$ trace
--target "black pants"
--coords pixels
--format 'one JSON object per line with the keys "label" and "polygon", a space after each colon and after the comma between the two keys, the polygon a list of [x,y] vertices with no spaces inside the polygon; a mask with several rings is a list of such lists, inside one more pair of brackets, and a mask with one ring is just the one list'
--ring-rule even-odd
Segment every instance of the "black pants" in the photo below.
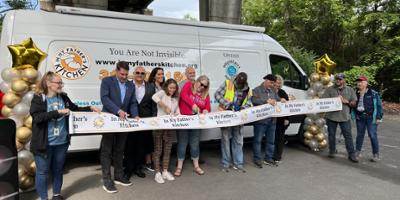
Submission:
{"label": "black pants", "polygon": [[123,159],[123,155],[125,147],[127,137],[127,133],[109,133],[111,134],[106,134],[102,136],[101,145],[101,153],[100,157],[102,169],[103,180],[111,180],[111,166],[113,163],[114,169],[114,178],[119,179],[123,177],[123,165],[122,167]]}
{"label": "black pants", "polygon": [[284,125],[284,118],[278,118],[277,120],[275,132],[275,147],[273,159],[276,160],[280,160],[282,159],[283,149],[285,141],[285,132],[288,127]]}
{"label": "black pants", "polygon": [[124,154],[124,159],[123,164],[125,168],[125,173],[130,176],[135,170],[140,170],[145,163],[145,155],[153,153],[154,149],[154,145],[153,141],[152,132],[150,131],[138,131],[140,132],[135,132],[131,133],[127,136],[127,140],[125,149]]}

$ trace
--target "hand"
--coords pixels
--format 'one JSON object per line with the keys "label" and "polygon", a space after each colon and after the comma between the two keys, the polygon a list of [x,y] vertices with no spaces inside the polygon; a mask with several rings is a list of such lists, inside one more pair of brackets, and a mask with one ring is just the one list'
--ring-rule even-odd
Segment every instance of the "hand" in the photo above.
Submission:
{"label": "hand", "polygon": [[289,100],[295,100],[297,98],[293,95],[289,95]]}
{"label": "hand", "polygon": [[204,109],[206,110],[203,110],[203,114],[205,114],[209,113],[208,110]]}
{"label": "hand", "polygon": [[286,103],[286,99],[285,98],[281,98],[280,102],[282,103]]}
{"label": "hand", "polygon": [[167,107],[166,106],[164,110],[167,114],[171,114],[171,109]]}
{"label": "hand", "polygon": [[136,122],[137,122],[141,119],[139,118],[141,117],[137,116],[132,119]]}
{"label": "hand", "polygon": [[65,116],[69,115],[70,111],[69,109],[60,109],[62,110],[58,110],[58,113],[62,115],[66,115]]}
{"label": "hand", "polygon": [[285,118],[284,123],[285,126],[289,125],[289,120],[286,120]]}
{"label": "hand", "polygon": [[120,119],[122,120],[126,120],[129,115],[129,114],[121,110],[118,112],[118,114]]}
{"label": "hand", "polygon": [[196,114],[199,113],[199,108],[195,103],[192,107],[192,111]]}
{"label": "hand", "polygon": [[268,98],[267,103],[272,105],[273,106],[277,105],[276,104],[276,100],[274,99],[269,99]]}
{"label": "hand", "polygon": [[343,104],[347,104],[350,102],[342,96],[341,95],[339,96]]}
{"label": "hand", "polygon": [[91,111],[99,113],[101,113],[101,110],[99,108],[92,106],[90,107]]}

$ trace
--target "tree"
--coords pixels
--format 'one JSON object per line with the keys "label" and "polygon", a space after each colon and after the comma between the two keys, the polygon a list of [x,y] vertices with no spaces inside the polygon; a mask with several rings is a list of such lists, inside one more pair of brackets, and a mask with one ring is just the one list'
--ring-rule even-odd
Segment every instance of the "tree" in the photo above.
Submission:
{"label": "tree", "polygon": [[184,15],[183,19],[193,21],[198,21],[198,19],[190,14],[191,13],[188,13]]}
{"label": "tree", "polygon": [[3,20],[7,11],[9,11],[19,9],[36,9],[36,8],[38,5],[38,0],[34,1],[24,0],[7,0],[0,4],[0,31],[1,33]]}

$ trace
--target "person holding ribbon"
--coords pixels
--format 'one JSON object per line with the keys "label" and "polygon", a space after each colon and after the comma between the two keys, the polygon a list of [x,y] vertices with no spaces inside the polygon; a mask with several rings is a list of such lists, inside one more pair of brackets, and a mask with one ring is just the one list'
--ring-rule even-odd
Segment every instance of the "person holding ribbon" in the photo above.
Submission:
{"label": "person holding ribbon", "polygon": [[[275,148],[275,139],[276,119],[271,117],[255,122],[254,125],[253,154],[253,162],[258,168],[262,168],[261,145],[262,139],[265,134],[266,139],[265,150],[265,154],[263,162],[265,165],[272,166],[277,166],[275,161],[273,160],[273,156]],[[252,101],[253,105],[256,106],[265,104],[269,104],[275,106],[280,99],[274,89],[274,84],[276,80],[276,76],[272,74],[269,74],[263,77],[264,82],[253,90],[253,94]]]}
{"label": "person holding ribbon", "polygon": [[[188,115],[205,114],[211,111],[210,99],[209,94],[209,84],[210,82],[208,77],[202,74],[194,83],[190,82],[187,82],[182,89],[180,96],[179,104],[179,108],[182,115]],[[178,132],[178,144],[177,151],[178,161],[175,173],[173,174],[176,176],[180,176],[182,172],[183,163],[185,158],[186,148],[189,142],[190,148],[191,158],[193,162],[194,168],[194,172],[199,175],[203,175],[204,171],[200,168],[199,163],[199,159],[200,151],[199,147],[200,137],[200,129],[186,129],[188,130]]]}
{"label": "person holding ribbon", "polygon": [[[235,112],[252,106],[251,100],[252,92],[248,85],[247,80],[247,73],[241,72],[232,80],[228,79],[219,87],[215,93],[215,98],[219,104],[218,109],[221,111],[230,110]],[[221,158],[222,170],[225,172],[229,172],[229,168],[231,165],[231,159],[233,162],[233,169],[237,170],[244,173],[246,172],[244,168],[243,147],[243,124],[238,126],[226,127],[221,128],[221,146],[222,160]],[[231,147],[232,149],[232,160],[231,157]]]}
{"label": "person holding ribbon", "polygon": [[345,76],[343,73],[335,74],[335,84],[327,88],[324,93],[322,97],[327,98],[339,97],[342,103],[342,110],[338,111],[330,112],[326,113],[326,121],[328,128],[328,133],[329,153],[328,157],[333,158],[337,152],[336,147],[336,133],[337,127],[339,124],[343,137],[344,135],[346,149],[348,154],[348,158],[351,162],[355,163],[359,162],[357,156],[356,158],[354,147],[351,130],[351,121],[350,108],[354,107],[356,106],[357,98],[356,94],[353,88],[352,88],[346,84]]}
{"label": "person holding ribbon", "polygon": [[[137,121],[139,120],[138,105],[135,93],[135,87],[131,81],[128,81],[129,66],[127,62],[123,61],[119,61],[116,65],[116,76],[112,76],[102,79],[100,91],[100,95],[103,106],[103,111],[119,116],[120,120],[125,120],[129,117],[133,117]],[[127,176],[124,175],[123,168],[123,158],[126,141],[128,133],[107,133],[102,136],[100,151],[100,160],[102,169],[103,189],[108,193],[115,193],[118,191],[114,183],[124,186],[130,186],[132,183]],[[114,167],[114,182],[111,178],[111,163]]]}
{"label": "person holding ribbon", "polygon": [[[174,177],[168,170],[170,158],[170,154],[172,146],[173,135],[175,134],[175,130],[162,130],[153,132],[154,140],[154,150],[153,157],[154,167],[156,172],[155,177],[155,181],[158,183],[164,183],[165,180],[172,181],[176,179]],[[180,114],[178,103],[179,95],[178,90],[178,86],[177,82],[173,79],[169,79],[163,84],[163,89],[154,94],[152,98],[155,103],[157,103],[157,116],[163,116],[165,115],[176,116]],[[160,168],[160,157],[162,157],[162,174]]]}
{"label": "person holding ribbon", "polygon": [[35,188],[41,200],[48,200],[47,183],[48,174],[50,169],[52,173],[53,191],[53,200],[64,199],[61,195],[61,189],[63,181],[63,169],[67,151],[70,141],[69,128],[69,122],[68,117],[71,111],[88,111],[101,112],[97,107],[79,107],[71,101],[69,97],[62,90],[64,84],[60,76],[53,72],[47,72],[40,81],[38,88],[31,102],[30,113],[32,117],[32,137],[30,149],[34,155],[36,167]]}

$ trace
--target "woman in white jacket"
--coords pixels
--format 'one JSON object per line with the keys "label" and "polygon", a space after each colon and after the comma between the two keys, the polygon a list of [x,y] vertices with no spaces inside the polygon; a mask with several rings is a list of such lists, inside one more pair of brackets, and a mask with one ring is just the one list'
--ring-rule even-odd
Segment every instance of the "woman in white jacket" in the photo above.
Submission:
{"label": "woman in white jacket", "polygon": [[[154,147],[153,160],[155,171],[156,171],[155,180],[158,183],[164,183],[164,180],[168,180],[170,181],[174,180],[174,177],[168,170],[169,163],[170,159],[170,155],[172,144],[172,139],[175,132],[174,130],[161,130],[154,132]],[[175,116],[180,114],[178,103],[179,97],[178,90],[178,86],[177,82],[173,79],[168,79],[163,85],[162,89],[155,93],[152,98],[157,104],[158,111],[157,112],[157,116],[171,115]],[[160,167],[160,158],[163,151],[162,160],[162,174]]]}

